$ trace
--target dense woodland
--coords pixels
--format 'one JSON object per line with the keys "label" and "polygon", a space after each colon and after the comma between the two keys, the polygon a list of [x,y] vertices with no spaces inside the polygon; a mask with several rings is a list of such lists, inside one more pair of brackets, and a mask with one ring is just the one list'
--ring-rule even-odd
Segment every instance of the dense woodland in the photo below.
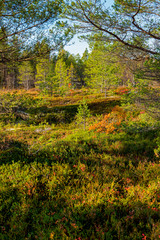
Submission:
{"label": "dense woodland", "polygon": [[[58,1],[46,0],[0,0],[0,239],[5,240],[41,240],[55,239],[88,240],[156,240],[160,239],[160,0],[114,0],[109,8],[108,1],[80,0]],[[76,34],[88,42],[89,48],[85,50],[82,56],[72,54],[66,51],[65,47]]]}

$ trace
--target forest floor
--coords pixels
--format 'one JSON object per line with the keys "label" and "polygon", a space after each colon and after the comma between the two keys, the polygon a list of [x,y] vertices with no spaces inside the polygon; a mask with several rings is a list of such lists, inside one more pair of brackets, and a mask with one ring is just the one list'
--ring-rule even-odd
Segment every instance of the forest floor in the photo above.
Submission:
{"label": "forest floor", "polygon": [[[122,105],[121,95],[109,92],[106,99],[102,94],[89,93],[85,90],[78,90],[65,97],[43,96],[35,90],[29,91],[0,91],[0,98],[1,102],[0,107],[0,240],[64,239],[83,240],[97,239],[116,240],[160,240],[160,126],[159,122],[152,118],[143,110],[126,110]],[[76,122],[77,110],[83,98],[85,98],[91,115],[86,120],[86,126],[83,130],[84,125]]]}

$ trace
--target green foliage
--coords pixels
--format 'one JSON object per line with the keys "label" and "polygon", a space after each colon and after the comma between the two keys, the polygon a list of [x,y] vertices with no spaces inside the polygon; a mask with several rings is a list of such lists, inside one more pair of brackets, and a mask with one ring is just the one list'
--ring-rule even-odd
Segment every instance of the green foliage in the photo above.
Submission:
{"label": "green foliage", "polygon": [[59,86],[59,94],[63,96],[68,90],[69,79],[67,77],[67,67],[64,61],[62,60],[64,59],[60,59],[56,62],[55,71],[55,79],[57,79]]}
{"label": "green foliage", "polygon": [[78,124],[82,124],[85,131],[86,128],[87,120],[90,116],[91,116],[90,111],[87,104],[85,99],[83,99],[80,104],[77,110],[78,111],[76,117],[76,121]]}
{"label": "green foliage", "polygon": [[[34,77],[32,77],[31,68],[27,61],[34,61],[35,65],[39,61],[39,58],[45,58],[41,61],[42,67],[42,72],[41,70],[41,66],[38,67],[38,78],[42,77],[44,82],[44,63],[46,58],[57,51],[73,37],[71,28],[67,24],[59,20],[59,18],[63,8],[63,1],[59,0],[55,1],[51,0],[50,1],[38,0],[25,0],[27,1],[19,0],[17,1],[13,0],[12,2],[6,1],[5,2],[1,1],[0,12],[1,19],[0,34],[0,73],[0,87],[11,89],[18,88],[23,82],[26,88],[30,88],[34,87],[35,73],[35,66],[34,67]],[[48,85],[50,89],[52,88],[50,82]],[[32,84],[28,83],[32,80]],[[18,71],[18,70],[20,70],[20,75]],[[52,93],[52,90],[48,91]],[[46,89],[49,88],[45,86]]]}
{"label": "green foliage", "polygon": [[24,86],[25,89],[28,90],[33,86],[34,78],[34,71],[33,67],[30,62],[24,62],[23,64],[19,66],[19,84],[23,84],[21,85]]}
{"label": "green foliage", "polygon": [[[132,108],[133,107],[139,109],[143,109],[156,119],[160,119],[160,107],[159,88],[159,84],[157,80],[160,73],[160,72],[157,65],[157,61],[155,60],[154,72],[153,73],[153,69],[148,71],[149,68],[152,68],[153,61],[151,58],[150,60],[142,64],[142,66],[137,68],[134,74],[134,85],[129,81],[128,85],[130,89],[126,94],[124,94],[122,99],[123,99],[125,105]],[[148,80],[153,79],[153,82]]]}
{"label": "green foliage", "polygon": [[94,47],[86,62],[85,73],[86,76],[85,81],[87,85],[88,86],[94,89],[96,89],[100,92],[105,92],[105,98],[106,96],[107,91],[112,85],[117,85],[121,76],[121,72],[120,65],[118,60],[119,59],[114,56],[113,48],[111,52],[111,47],[108,43],[108,45],[103,45],[98,42],[96,43],[95,43]]}
{"label": "green foliage", "polygon": [[37,71],[36,78],[36,86],[40,89],[42,93],[47,94],[49,94],[51,96],[54,94],[52,93],[57,93],[59,88],[59,83],[57,77],[55,75],[53,67],[53,63],[51,63],[51,58],[50,60],[49,57],[45,59],[40,59],[37,65],[36,66]]}
{"label": "green foliage", "polygon": [[[57,18],[62,11],[62,1],[46,1],[48,2],[37,0],[26,0],[25,2],[22,0],[17,1],[13,0],[12,2],[6,1],[1,3],[1,10],[0,8],[1,16],[1,24],[0,37],[0,41],[3,45],[4,40],[7,39],[8,44],[7,48],[3,49],[3,54],[8,57],[6,63],[11,61],[28,59],[28,52],[30,55],[30,57],[33,57],[35,53],[34,48],[35,45],[39,44],[47,38],[52,27],[45,31],[45,34],[42,34],[42,30],[44,30],[44,26],[46,22],[50,22],[50,23],[54,24]],[[55,29],[54,35],[52,32],[52,36],[56,36],[54,39],[52,38],[52,47],[58,43],[62,43],[64,38],[66,39],[64,34],[59,34],[55,26],[54,31]],[[25,50],[25,55],[21,54],[17,55],[17,48],[20,48],[22,51]],[[35,32],[35,28],[38,35],[38,39],[36,42]],[[13,44],[16,38],[17,44]],[[57,38],[57,34],[59,35],[59,39]],[[48,38],[48,42],[50,42],[50,38]]]}
{"label": "green foliage", "polygon": [[154,149],[155,155],[158,157],[156,158],[160,158],[160,136],[158,136],[156,140],[157,147]]}
{"label": "green foliage", "polygon": [[68,70],[67,77],[69,81],[69,87],[71,92],[73,88],[74,89],[82,87],[81,86],[80,80],[78,78],[78,74],[77,76],[76,70],[73,65],[72,62]]}

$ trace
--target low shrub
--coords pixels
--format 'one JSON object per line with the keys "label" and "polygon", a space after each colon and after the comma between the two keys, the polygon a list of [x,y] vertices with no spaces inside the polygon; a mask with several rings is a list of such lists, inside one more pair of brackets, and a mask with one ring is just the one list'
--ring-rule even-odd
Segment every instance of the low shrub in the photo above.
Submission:
{"label": "low shrub", "polygon": [[[88,107],[93,115],[88,122],[98,121],[97,125],[92,124],[92,131],[79,129],[73,120],[68,124],[62,122],[58,125],[59,119],[74,117],[77,111],[77,105],[55,106],[48,105],[48,100],[44,99],[39,101],[39,107],[36,103],[26,109],[34,117],[38,109],[44,109],[44,119],[40,118],[39,124],[34,123],[30,125],[22,124],[17,125],[13,123],[6,125],[2,122],[0,130],[0,240],[23,239],[29,240],[36,239],[82,239],[109,239],[130,240],[159,239],[160,219],[160,191],[159,144],[159,126],[157,122],[142,116],[138,112],[131,114],[119,107],[112,108],[117,104],[116,100],[112,101],[110,107],[103,101],[89,103]],[[55,107],[59,110],[54,112],[57,117],[56,123],[50,126],[46,119]],[[102,107],[105,115],[97,116],[98,106]],[[114,109],[109,113],[110,108]]]}

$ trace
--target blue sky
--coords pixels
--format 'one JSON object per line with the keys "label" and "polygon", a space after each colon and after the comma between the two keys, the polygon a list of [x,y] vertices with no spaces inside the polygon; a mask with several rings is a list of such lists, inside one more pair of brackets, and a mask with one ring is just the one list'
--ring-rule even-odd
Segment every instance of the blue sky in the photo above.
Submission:
{"label": "blue sky", "polygon": [[89,48],[87,42],[81,40],[80,41],[76,35],[67,46],[66,45],[64,49],[72,54],[77,55],[75,54],[80,54],[82,56],[86,48],[90,49]]}
{"label": "blue sky", "polygon": [[[64,49],[72,54],[76,55],[77,54],[79,53],[82,56],[86,48],[90,49],[89,48],[87,42],[80,40],[79,40],[77,36],[75,36]],[[114,0],[106,0],[106,3],[108,6],[109,7],[113,4]]]}

